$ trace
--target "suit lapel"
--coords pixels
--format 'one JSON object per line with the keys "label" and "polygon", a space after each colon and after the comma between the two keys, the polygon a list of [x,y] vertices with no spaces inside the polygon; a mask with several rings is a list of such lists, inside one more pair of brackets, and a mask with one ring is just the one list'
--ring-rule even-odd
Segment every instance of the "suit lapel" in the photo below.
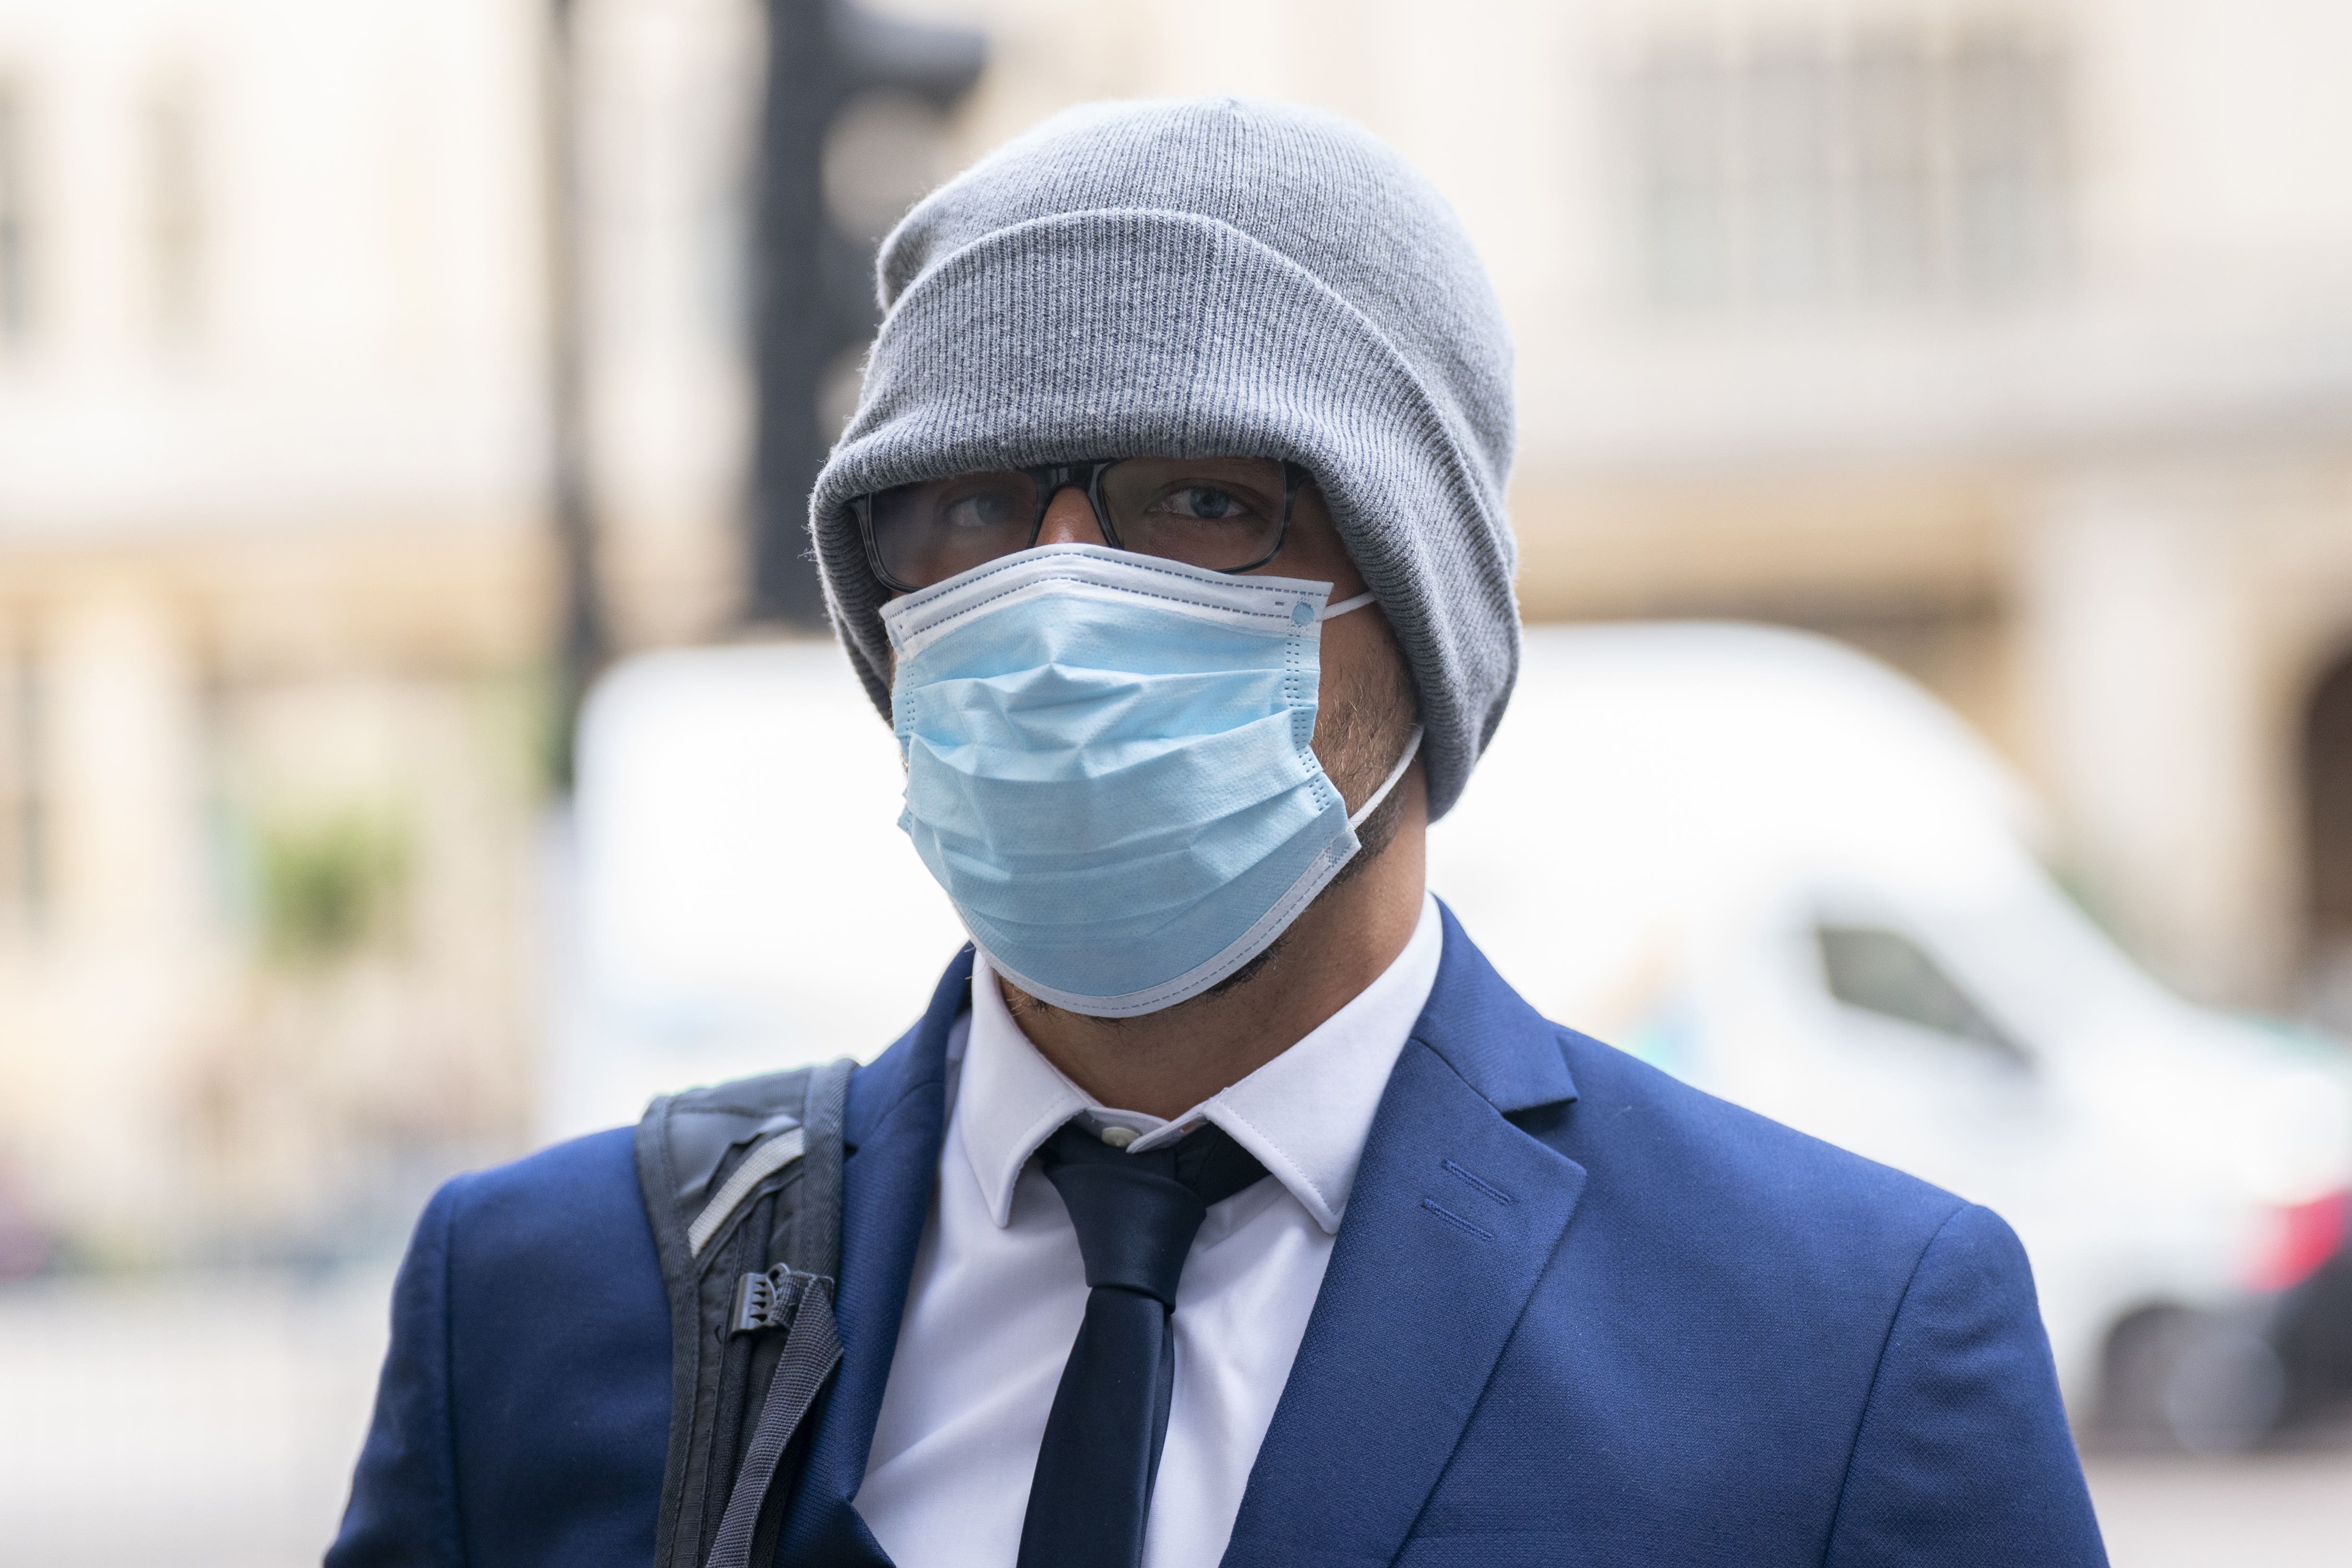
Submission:
{"label": "suit lapel", "polygon": [[1383,1096],[1316,1306],[1244,1495],[1224,1563],[1230,1565],[1369,1564],[1392,1561],[1449,1459],[1533,1289],[1563,1235],[1585,1180],[1583,1168],[1511,1124],[1505,1113],[1574,1099],[1556,1028],[1530,1010],[1485,962],[1447,911],[1440,976]]}
{"label": "suit lapel", "polygon": [[782,1539],[782,1560],[887,1566],[888,1560],[850,1505],[862,1481],[903,1313],[912,1265],[927,1214],[945,1125],[944,1061],[949,1028],[967,1004],[972,952],[968,946],[947,969],[924,1016],[912,1031],[853,1079],[845,1123],[842,1250],[836,1313],[845,1354],[813,1437]]}

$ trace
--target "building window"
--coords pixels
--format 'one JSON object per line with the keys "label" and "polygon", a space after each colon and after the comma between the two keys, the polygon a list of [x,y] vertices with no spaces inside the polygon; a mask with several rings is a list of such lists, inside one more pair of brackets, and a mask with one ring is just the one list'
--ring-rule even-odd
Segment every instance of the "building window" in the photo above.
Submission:
{"label": "building window", "polygon": [[0,78],[0,348],[20,345],[30,334],[31,321],[29,156],[23,92],[13,83]]}
{"label": "building window", "polygon": [[1622,126],[1632,168],[1635,268],[1642,295],[1670,311],[2010,300],[2044,291],[2059,276],[2066,193],[2064,73],[2057,50],[2020,26],[1949,31],[1885,26],[1853,33],[1790,32],[1661,45],[1642,57],[1624,85]]}
{"label": "building window", "polygon": [[144,107],[142,122],[144,237],[152,321],[157,340],[166,347],[184,347],[196,338],[201,328],[205,281],[202,124],[194,95],[184,83],[173,83],[156,89]]}
{"label": "building window", "polygon": [[17,643],[0,654],[0,914],[6,917],[5,924],[21,930],[37,926],[46,909],[49,889],[49,816],[45,790],[47,727],[40,664],[30,644]]}

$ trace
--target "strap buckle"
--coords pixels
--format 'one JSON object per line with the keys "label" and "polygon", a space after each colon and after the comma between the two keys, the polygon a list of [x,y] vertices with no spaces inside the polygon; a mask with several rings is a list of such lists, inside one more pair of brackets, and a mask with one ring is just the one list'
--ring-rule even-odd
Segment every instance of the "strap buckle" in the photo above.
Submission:
{"label": "strap buckle", "polygon": [[739,1281],[730,1321],[730,1336],[790,1329],[798,1311],[815,1285],[832,1283],[821,1276],[797,1272],[781,1263],[763,1272],[745,1273]]}

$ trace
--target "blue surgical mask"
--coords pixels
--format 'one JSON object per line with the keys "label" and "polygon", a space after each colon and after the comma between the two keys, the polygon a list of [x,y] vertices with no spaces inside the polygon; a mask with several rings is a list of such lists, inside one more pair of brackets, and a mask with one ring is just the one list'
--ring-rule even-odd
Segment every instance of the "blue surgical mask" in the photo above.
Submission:
{"label": "blue surgical mask", "polygon": [[1098,547],[1060,545],[1011,554],[887,605],[881,616],[895,650],[894,722],[908,772],[902,825],[992,964],[1029,995],[1085,1015],[1131,1016],[1162,1009],[1212,988],[1268,946],[1360,848],[1355,829],[1397,783],[1420,744],[1419,727],[1386,781],[1351,815],[1312,750],[1322,620],[1370,603],[1370,593],[1326,609],[1330,583],[1258,576],[1239,577]]}

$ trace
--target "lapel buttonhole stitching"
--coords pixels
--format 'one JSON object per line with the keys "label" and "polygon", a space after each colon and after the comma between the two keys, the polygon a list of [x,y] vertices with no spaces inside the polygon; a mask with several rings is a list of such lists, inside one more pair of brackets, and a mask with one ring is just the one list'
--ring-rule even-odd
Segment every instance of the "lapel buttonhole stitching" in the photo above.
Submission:
{"label": "lapel buttonhole stitching", "polygon": [[1480,1178],[1450,1158],[1442,1161],[1444,1168],[1487,1197],[1499,1204],[1508,1206],[1516,1201],[1511,1196]]}
{"label": "lapel buttonhole stitching", "polygon": [[1454,1213],[1433,1199],[1425,1197],[1422,1200],[1425,1209],[1445,1222],[1481,1239],[1493,1240],[1495,1233]]}

